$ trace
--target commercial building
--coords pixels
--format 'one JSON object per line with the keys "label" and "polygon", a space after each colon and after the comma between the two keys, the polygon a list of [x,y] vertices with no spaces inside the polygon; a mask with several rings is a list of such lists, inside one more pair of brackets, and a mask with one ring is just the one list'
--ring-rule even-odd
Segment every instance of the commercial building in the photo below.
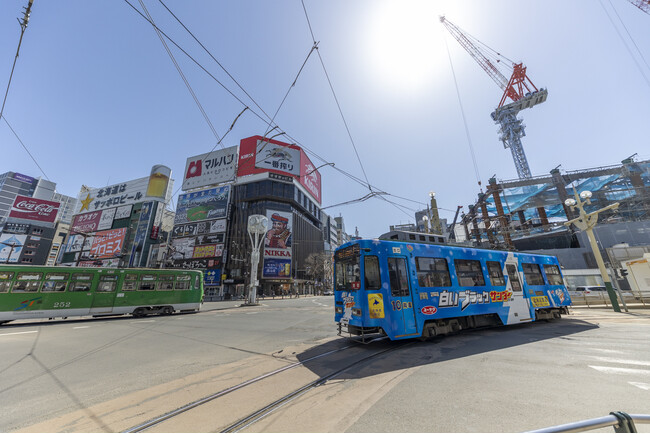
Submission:
{"label": "commercial building", "polygon": [[165,206],[171,198],[173,183],[170,179],[171,171],[164,166],[154,165],[149,176],[100,188],[82,187],[70,227],[70,232],[61,261],[62,265],[79,266],[128,267],[146,267],[155,263],[156,258],[151,259],[156,246],[160,243],[159,239],[160,227]]}

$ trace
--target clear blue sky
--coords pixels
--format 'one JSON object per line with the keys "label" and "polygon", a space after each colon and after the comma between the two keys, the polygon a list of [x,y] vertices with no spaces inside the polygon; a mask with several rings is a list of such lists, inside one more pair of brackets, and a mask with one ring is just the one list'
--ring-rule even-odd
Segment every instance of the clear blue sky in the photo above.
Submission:
{"label": "clear blue sky", "polygon": [[[451,56],[483,186],[494,173],[500,180],[517,178],[509,150],[504,150],[490,116],[501,96],[501,90],[442,27],[437,16],[442,15],[513,61],[523,61],[535,86],[548,88],[548,102],[521,113],[527,128],[523,143],[533,175],[544,175],[560,163],[564,171],[615,164],[637,152],[640,159],[650,159],[648,110],[650,106],[650,17],[624,0],[436,1],[384,1],[304,0],[319,50],[370,183],[388,193],[425,203],[431,190],[436,191],[442,217],[452,218],[456,206],[473,203],[479,190],[449,60]],[[123,0],[35,0],[3,115],[62,194],[76,196],[82,184],[96,187],[146,176],[154,163],[171,167],[178,188],[187,157],[210,151],[217,142],[151,26]],[[301,1],[192,1],[164,0],[166,4],[269,115],[275,113],[311,49],[312,39]],[[312,54],[275,119],[280,128],[310,150],[343,170],[364,178],[318,56]],[[172,51],[220,137],[224,135],[244,106],[170,43]],[[413,213],[375,198],[362,203],[326,209],[329,214],[343,216],[350,234],[357,225],[362,236],[373,237],[387,231],[389,225],[414,221]],[[156,0],[143,0],[158,26],[257,113],[262,113]],[[17,20],[28,0],[0,1],[0,88],[4,96],[20,34]],[[11,170],[33,176],[44,176],[2,119],[0,123],[0,172]],[[323,207],[356,199],[369,191],[329,167],[322,168]],[[241,138],[264,133],[268,125],[249,110],[245,112],[223,142],[225,146],[237,145]],[[392,198],[413,210],[422,205]],[[128,0],[140,10],[139,0]]]}

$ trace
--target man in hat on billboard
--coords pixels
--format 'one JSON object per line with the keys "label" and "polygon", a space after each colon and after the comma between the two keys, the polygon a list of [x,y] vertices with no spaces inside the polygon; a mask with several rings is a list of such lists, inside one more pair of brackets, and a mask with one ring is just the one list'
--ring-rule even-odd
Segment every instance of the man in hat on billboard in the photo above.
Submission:
{"label": "man in hat on billboard", "polygon": [[265,242],[266,247],[286,249],[291,246],[291,233],[288,227],[289,219],[276,213],[271,216],[272,225],[272,229],[267,232]]}

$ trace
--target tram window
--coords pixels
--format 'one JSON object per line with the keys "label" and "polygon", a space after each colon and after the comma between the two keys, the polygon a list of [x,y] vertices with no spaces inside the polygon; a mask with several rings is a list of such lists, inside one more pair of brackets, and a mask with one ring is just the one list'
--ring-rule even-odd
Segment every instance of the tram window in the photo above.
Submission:
{"label": "tram window", "polygon": [[16,276],[17,281],[14,285],[12,291],[13,293],[20,292],[37,292],[39,288],[43,274],[41,273],[18,273],[17,278]]}
{"label": "tram window", "polygon": [[491,283],[494,286],[506,286],[505,280],[500,263],[495,261],[486,261],[487,268]]}
{"label": "tram window", "polygon": [[457,277],[458,277],[460,286],[484,286],[485,282],[481,267],[480,261],[476,260],[467,260],[455,259],[454,261]]}
{"label": "tram window", "polygon": [[72,276],[72,280],[75,281],[91,281],[92,279],[92,274],[77,273],[73,273]]}
{"label": "tram window", "polygon": [[69,291],[72,292],[86,292],[90,291],[90,282],[86,282],[79,281],[75,282],[72,282],[70,288],[69,286]]}
{"label": "tram window", "polygon": [[416,257],[416,264],[418,283],[419,287],[447,287],[451,286],[451,280],[446,259],[442,258],[436,258]]}
{"label": "tram window", "polygon": [[0,281],[3,280],[10,280],[13,278],[14,274],[13,272],[0,272]]}
{"label": "tram window", "polygon": [[364,260],[365,288],[367,290],[376,290],[381,289],[381,281],[380,276],[379,261],[377,256],[365,256]]}
{"label": "tram window", "polygon": [[41,289],[42,292],[64,292],[67,286],[67,281],[69,277],[69,273],[47,273],[45,276],[45,281]]}
{"label": "tram window", "polygon": [[98,286],[97,288],[97,292],[112,292],[115,290],[117,282],[115,281],[100,281]]}
{"label": "tram window", "polygon": [[545,285],[544,280],[540,268],[538,264],[526,263],[522,263],[522,270],[523,268],[525,282],[529,285]]}
{"label": "tram window", "polygon": [[159,281],[157,290],[173,290],[174,284],[174,276],[172,275],[161,275],[158,277]]}
{"label": "tram window", "polygon": [[559,269],[556,265],[544,265],[544,269],[548,283],[551,285],[563,285],[563,281]]}
{"label": "tram window", "polygon": [[176,280],[175,289],[178,290],[189,290],[190,288],[191,280],[191,276],[187,275],[176,276]]}
{"label": "tram window", "polygon": [[143,274],[141,277],[142,282],[141,280],[140,284],[139,289],[145,291],[154,290],[156,285],[156,277],[155,275],[147,274]]}
{"label": "tram window", "polygon": [[136,290],[137,285],[137,281],[124,281],[122,288],[123,291],[132,291]]}
{"label": "tram window", "polygon": [[8,292],[11,286],[11,281],[0,281],[0,293],[3,293]]}
{"label": "tram window", "polygon": [[408,277],[405,258],[388,258],[388,263],[389,277],[391,289],[391,296],[398,297],[407,296],[410,294],[409,290]]}
{"label": "tram window", "polygon": [[40,285],[40,282],[25,281],[17,281],[14,286],[11,293],[26,292],[37,292]]}
{"label": "tram window", "polygon": [[510,279],[511,285],[512,290],[515,292],[521,292],[522,290],[518,272],[516,266],[512,264],[506,264],[507,273]]}
{"label": "tram window", "polygon": [[132,281],[134,280],[138,280],[138,275],[136,274],[126,274],[125,279],[126,280]]}

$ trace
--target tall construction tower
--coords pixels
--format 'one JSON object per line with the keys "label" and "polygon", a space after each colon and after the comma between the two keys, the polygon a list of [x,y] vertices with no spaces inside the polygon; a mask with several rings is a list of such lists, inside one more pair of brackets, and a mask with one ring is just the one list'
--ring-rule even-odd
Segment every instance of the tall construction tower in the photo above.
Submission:
{"label": "tall construction tower", "polygon": [[[516,64],[471,36],[449,21],[442,15],[440,21],[450,33],[495,82],[504,92],[497,108],[491,115],[492,119],[500,126],[500,138],[505,148],[510,148],[517,172],[520,179],[526,179],[532,177],[521,139],[525,134],[525,127],[517,114],[522,110],[547,101],[547,89],[538,89],[526,75],[526,67],[521,63]],[[508,68],[502,60],[509,62],[513,71],[509,80],[495,64],[503,65],[501,69]],[[510,104],[505,104],[507,99],[512,100]]]}

